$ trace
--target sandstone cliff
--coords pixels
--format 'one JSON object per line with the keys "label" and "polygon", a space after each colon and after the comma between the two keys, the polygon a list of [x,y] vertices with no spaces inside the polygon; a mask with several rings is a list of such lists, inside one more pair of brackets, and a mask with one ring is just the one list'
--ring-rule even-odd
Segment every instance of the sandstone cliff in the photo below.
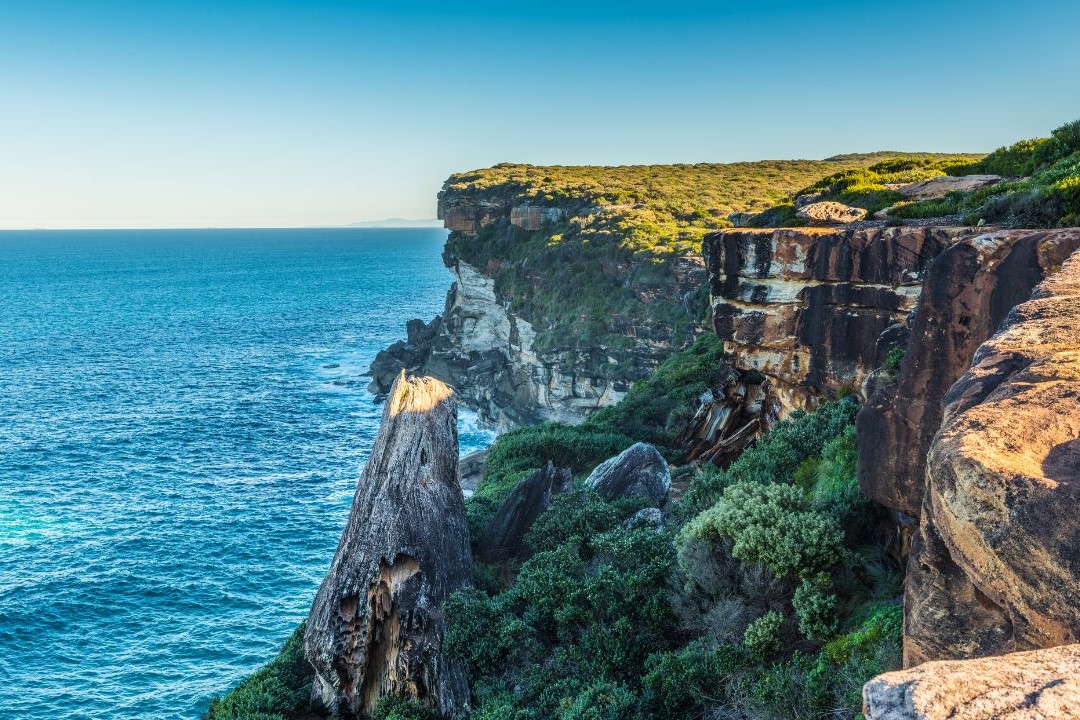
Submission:
{"label": "sandstone cliff", "polygon": [[982,234],[962,240],[936,258],[926,273],[923,290],[910,322],[910,339],[893,381],[884,383],[868,400],[858,417],[860,489],[879,503],[914,518],[919,515],[923,497],[926,453],[942,422],[942,397],[969,367],[976,349],[996,331],[1011,308],[1027,299],[1033,288],[1080,246],[1080,230],[1016,230]]}
{"label": "sandstone cliff", "polygon": [[846,387],[860,394],[867,379],[884,361],[889,348],[903,344],[902,333],[891,337],[886,331],[894,327],[896,334],[922,292],[922,276],[934,258],[962,236],[973,234],[971,229],[932,227],[862,228],[858,227],[723,231],[706,236],[704,248],[710,279],[714,328],[739,371],[757,371],[768,379],[768,399],[776,416],[796,408],[810,408]]}
{"label": "sandstone cliff", "polygon": [[1037,287],[1030,299],[1011,310],[1001,330],[976,351],[970,368],[944,396],[943,423],[929,450],[921,523],[912,554],[906,588],[905,662],[910,665],[929,659],[974,656],[1059,645],[1080,640],[1080,521],[1075,508],[1080,507],[1080,253],[1074,253],[1064,266]]}
{"label": "sandstone cliff", "polygon": [[472,583],[473,567],[462,494],[457,479],[458,452],[455,401],[448,387],[431,378],[408,378],[403,375],[395,383],[383,413],[382,426],[356,490],[349,519],[334,558],[312,606],[304,639],[304,654],[315,669],[311,706],[325,715],[345,719],[369,717],[378,699],[389,695],[413,699],[431,707],[440,717],[450,717],[468,707],[470,692],[463,668],[443,653],[444,603],[451,593]]}
{"label": "sandstone cliff", "polygon": [[[443,259],[455,277],[442,315],[429,322],[409,321],[407,339],[381,352],[372,365],[371,391],[383,396],[400,370],[434,376],[451,385],[463,403],[477,410],[481,418],[504,429],[548,421],[579,423],[597,409],[617,403],[635,381],[648,376],[663,360],[692,341],[695,324],[707,309],[701,298],[706,276],[702,259],[691,254],[665,257],[661,263],[638,261],[618,245],[600,259],[588,257],[597,269],[591,276],[571,278],[569,267],[539,267],[540,257],[517,258],[515,247],[524,237],[545,242],[585,222],[601,208],[569,199],[560,207],[532,205],[503,187],[493,194],[442,191],[438,211],[450,231]],[[617,309],[607,310],[605,297],[584,311],[577,299],[603,283],[615,285],[621,301]],[[571,264],[574,272],[582,272],[583,260]],[[574,325],[573,333],[556,325]],[[571,262],[544,258],[545,262]]]}

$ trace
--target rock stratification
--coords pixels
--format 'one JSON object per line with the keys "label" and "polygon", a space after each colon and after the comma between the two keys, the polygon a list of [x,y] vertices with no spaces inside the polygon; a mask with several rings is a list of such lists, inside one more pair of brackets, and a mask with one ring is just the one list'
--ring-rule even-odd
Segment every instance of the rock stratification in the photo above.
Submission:
{"label": "rock stratification", "polygon": [[443,604],[452,592],[473,582],[473,568],[462,494],[457,478],[458,451],[455,402],[450,388],[432,378],[406,378],[404,372],[393,386],[384,411],[380,431],[356,490],[349,519],[333,560],[310,611],[304,641],[304,653],[315,669],[311,703],[316,710],[335,718],[367,718],[380,697],[392,695],[414,699],[431,707],[441,717],[449,717],[467,708],[470,694],[464,669],[443,652]]}
{"label": "rock stratification", "polygon": [[879,675],[863,688],[865,720],[1041,720],[1075,718],[1080,717],[1080,644],[974,660],[929,662],[912,669]]}
{"label": "rock stratification", "polygon": [[1011,310],[1001,330],[976,351],[970,368],[944,397],[943,423],[929,450],[921,523],[912,554],[906,588],[905,663],[911,665],[931,659],[968,657],[1074,643],[1080,638],[1080,508],[1080,253],[1074,253],[1060,270],[1037,286],[1030,299]]}
{"label": "rock stratification", "polygon": [[455,260],[450,268],[456,278],[448,294],[444,314],[427,323],[412,319],[407,325],[408,338],[379,353],[371,369],[373,378],[369,388],[378,396],[384,395],[401,370],[431,375],[453,386],[461,402],[477,410],[481,418],[504,429],[546,421],[578,423],[596,409],[617,403],[630,387],[628,383],[611,380],[573,368],[566,368],[557,353],[543,353],[535,350],[536,332],[530,323],[508,310],[496,295],[494,281],[466,263]]}
{"label": "rock stratification", "polygon": [[976,349],[996,331],[1010,309],[1029,298],[1031,290],[1080,246],[1080,230],[1017,230],[986,233],[964,239],[938,256],[927,270],[918,304],[908,324],[911,336],[893,382],[885,383],[867,400],[858,417],[859,456],[858,471],[861,490],[875,501],[915,519],[919,515],[923,497],[927,453],[942,421],[941,401],[947,391],[968,369]]}
{"label": "rock stratification", "polygon": [[848,227],[721,231],[705,236],[704,251],[710,276],[714,328],[740,371],[757,371],[769,379],[769,393],[779,415],[795,408],[810,407],[844,387],[858,388],[884,360],[889,348],[878,341],[887,329],[901,325],[921,294],[922,275],[933,259],[961,237],[972,234],[971,229],[932,227],[861,228]]}

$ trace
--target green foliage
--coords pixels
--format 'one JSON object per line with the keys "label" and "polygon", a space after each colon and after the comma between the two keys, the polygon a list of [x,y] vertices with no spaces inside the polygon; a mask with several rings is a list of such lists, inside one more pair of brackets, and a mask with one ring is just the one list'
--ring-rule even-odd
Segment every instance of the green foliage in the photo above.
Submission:
{"label": "green foliage", "polygon": [[536,347],[572,363],[584,363],[599,376],[631,383],[647,374],[648,364],[630,357],[610,362],[611,353],[597,353],[595,349],[626,349],[640,336],[677,351],[689,344],[707,316],[708,306],[700,297],[686,304],[680,279],[687,263],[679,258],[697,255],[705,232],[731,226],[726,217],[733,212],[756,212],[784,204],[787,222],[795,219],[790,200],[798,189],[839,171],[864,167],[896,157],[897,153],[840,156],[826,161],[767,161],[750,163],[600,167],[536,166],[509,164],[453,175],[443,187],[444,200],[470,204],[536,205],[563,209],[568,216],[528,232],[500,218],[474,233],[452,232],[446,252],[494,276],[496,295],[537,329]]}
{"label": "green foliage", "polygon": [[821,193],[823,199],[834,200],[857,207],[866,208],[870,214],[895,204],[902,199],[901,195],[887,186],[910,183],[942,176],[948,171],[971,162],[980,156],[964,155],[936,156],[926,155],[910,155],[886,159],[869,167],[848,169],[822,179],[800,191],[800,194]]}
{"label": "green foliage", "polygon": [[837,625],[836,611],[837,607],[837,600],[835,595],[829,592],[832,585],[831,579],[827,573],[819,573],[811,577],[804,577],[796,590],[792,599],[792,605],[798,618],[800,632],[808,639],[815,641],[825,640],[835,632]]}
{"label": "green foliage", "polygon": [[418,702],[398,697],[384,697],[376,703],[372,716],[372,720],[435,720],[436,715],[432,708]]}
{"label": "green foliage", "polygon": [[619,433],[593,425],[568,426],[554,423],[522,428],[503,433],[491,447],[486,460],[484,478],[477,488],[467,507],[470,528],[474,534],[479,534],[502,502],[520,481],[550,460],[558,467],[568,468],[576,474],[589,470],[600,462],[618,453],[633,443],[631,439]]}
{"label": "green foliage", "polygon": [[295,720],[306,716],[313,671],[310,665],[304,657],[302,647],[305,624],[301,623],[287,640],[278,656],[223,696],[211,700],[204,720]]}
{"label": "green foliage", "polygon": [[747,626],[744,636],[744,646],[752,653],[760,658],[767,658],[779,652],[781,648],[781,631],[784,621],[784,616],[776,610],[771,610]]}
{"label": "green foliage", "polygon": [[619,433],[641,441],[670,447],[676,433],[695,411],[697,399],[714,383],[722,366],[723,344],[715,334],[707,333],[698,337],[690,347],[674,355],[647,378],[635,384],[619,403],[596,412],[584,423],[585,427]]}
{"label": "green foliage", "polygon": [[559,720],[632,720],[641,716],[637,694],[622,684],[603,681],[598,681],[589,686],[580,693],[567,708],[561,711],[557,716]]}
{"label": "green foliage", "polygon": [[1057,128],[1050,137],[1021,141],[992,153],[976,163],[953,169],[954,174],[977,173],[991,173],[1020,178],[970,192],[954,192],[941,199],[899,205],[890,215],[900,219],[925,218],[956,214],[963,214],[965,222],[972,224],[982,221],[1016,227],[1042,227],[1071,226],[1080,223],[1080,119]]}
{"label": "green foliage", "polygon": [[743,648],[727,645],[710,647],[696,640],[680,650],[655,653],[648,658],[642,680],[645,703],[651,717],[661,720],[679,720],[701,714],[705,708],[719,704],[731,694],[739,677],[755,664]]}
{"label": "green foliage", "polygon": [[679,512],[686,518],[713,505],[727,486],[741,482],[771,483],[776,482],[790,482],[798,466],[808,459],[820,455],[826,442],[839,434],[852,423],[858,407],[854,401],[845,399],[838,402],[829,403],[810,414],[799,411],[794,412],[786,419],[778,422],[752,446],[746,449],[727,470],[719,471],[708,467],[695,478]]}
{"label": "green foliage", "polygon": [[843,559],[843,531],[831,517],[815,511],[807,493],[797,486],[785,484],[765,484],[749,481],[730,486],[714,507],[698,515],[680,533],[680,542],[684,544],[690,538],[715,545],[726,539],[733,541],[731,556],[745,562],[760,563],[777,575],[807,577],[831,568]]}
{"label": "green foliage", "polygon": [[885,361],[884,366],[889,372],[894,374],[898,372],[905,354],[905,348],[899,346],[891,349],[888,351]]}
{"label": "green foliage", "polygon": [[607,505],[592,493],[578,492],[559,497],[553,507],[539,519],[528,539],[538,551],[522,564],[513,585],[494,597],[473,589],[454,594],[447,606],[447,649],[468,666],[483,718],[511,696],[516,707],[527,707],[541,716],[589,717],[586,699],[594,700],[601,718],[633,706],[628,697],[639,692],[641,669],[650,653],[668,649],[679,639],[668,597],[667,580],[675,561],[671,540],[650,528],[624,529],[622,523],[639,505]]}

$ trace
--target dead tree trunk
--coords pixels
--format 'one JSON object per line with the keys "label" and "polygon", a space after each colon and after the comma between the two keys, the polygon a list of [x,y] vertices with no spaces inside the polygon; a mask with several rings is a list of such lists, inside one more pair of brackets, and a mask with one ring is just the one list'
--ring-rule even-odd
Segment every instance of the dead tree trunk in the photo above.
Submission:
{"label": "dead tree trunk", "polygon": [[349,519],[334,558],[310,611],[304,643],[305,655],[317,671],[311,697],[314,709],[335,718],[367,718],[380,698],[391,695],[414,699],[433,708],[440,716],[448,717],[468,707],[469,689],[463,667],[448,658],[442,647],[444,631],[443,604],[452,592],[473,582],[473,568],[462,493],[457,478],[458,449],[455,400],[449,387],[432,378],[407,378],[403,372],[392,388],[384,410],[380,431],[355,493]]}

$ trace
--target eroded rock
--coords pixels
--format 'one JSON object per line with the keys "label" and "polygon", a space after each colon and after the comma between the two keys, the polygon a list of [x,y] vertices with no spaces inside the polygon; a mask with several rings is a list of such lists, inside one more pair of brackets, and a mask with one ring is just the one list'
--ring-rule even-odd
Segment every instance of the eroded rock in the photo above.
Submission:
{"label": "eroded rock", "polygon": [[573,475],[569,469],[555,467],[549,459],[545,466],[520,482],[502,504],[489,522],[476,546],[477,556],[492,562],[525,557],[528,553],[524,543],[525,536],[537,518],[550,507],[554,496],[573,489]]}
{"label": "eroded rock", "polygon": [[865,720],[1042,720],[1080,718],[1080,644],[971,660],[929,662],[911,669],[879,675],[863,687]]}
{"label": "eroded rock", "polygon": [[866,209],[849,206],[835,201],[819,201],[799,206],[795,216],[814,224],[829,225],[840,225],[864,220],[868,214]]}
{"label": "eroded rock", "polygon": [[879,503],[915,518],[921,513],[927,452],[942,420],[941,402],[947,390],[969,369],[974,351],[998,329],[1010,309],[1029,298],[1031,290],[1080,246],[1080,230],[1018,230],[987,233],[965,238],[936,258],[926,272],[922,291],[910,322],[910,341],[889,343],[891,347],[907,347],[895,378],[870,396],[857,417],[859,445],[858,475],[862,492]]}
{"label": "eroded rock", "polygon": [[944,399],[943,423],[929,450],[921,524],[912,553],[905,593],[905,664],[912,665],[930,659],[957,658],[1061,645],[1080,640],[1080,411],[1080,251],[1008,314],[1002,329],[975,352],[971,368],[951,387]]}
{"label": "eroded rock", "polygon": [[950,192],[956,191],[969,192],[993,185],[1003,180],[1002,176],[987,174],[979,175],[953,176],[944,176],[902,185],[894,189],[908,200],[925,200],[942,198]]}
{"label": "eroded rock", "polygon": [[923,274],[933,259],[960,238],[976,232],[968,228],[898,227],[894,228],[800,228],[757,230],[729,230],[707,235],[703,246],[710,275],[714,328],[737,370],[743,372],[756,371],[769,378],[767,404],[777,406],[783,415],[795,408],[810,408],[847,386],[858,391],[871,373],[883,363],[888,350],[877,343],[885,329],[904,322],[920,295]]}
{"label": "eroded rock", "polygon": [[335,555],[309,614],[303,649],[316,674],[312,689],[312,708],[335,719],[367,718],[379,698],[392,695],[414,699],[433,708],[440,717],[449,717],[467,708],[470,694],[464,669],[443,651],[444,618],[441,607],[452,592],[472,583],[473,569],[462,494],[457,479],[458,450],[455,401],[449,387],[431,378],[408,378],[402,373],[387,399],[378,436],[357,487],[348,521]]}
{"label": "eroded rock", "polygon": [[655,447],[647,443],[639,442],[596,467],[586,480],[585,486],[597,492],[600,496],[609,501],[629,497],[641,497],[647,499],[656,507],[661,506],[665,500],[671,484],[671,475],[667,462]]}

